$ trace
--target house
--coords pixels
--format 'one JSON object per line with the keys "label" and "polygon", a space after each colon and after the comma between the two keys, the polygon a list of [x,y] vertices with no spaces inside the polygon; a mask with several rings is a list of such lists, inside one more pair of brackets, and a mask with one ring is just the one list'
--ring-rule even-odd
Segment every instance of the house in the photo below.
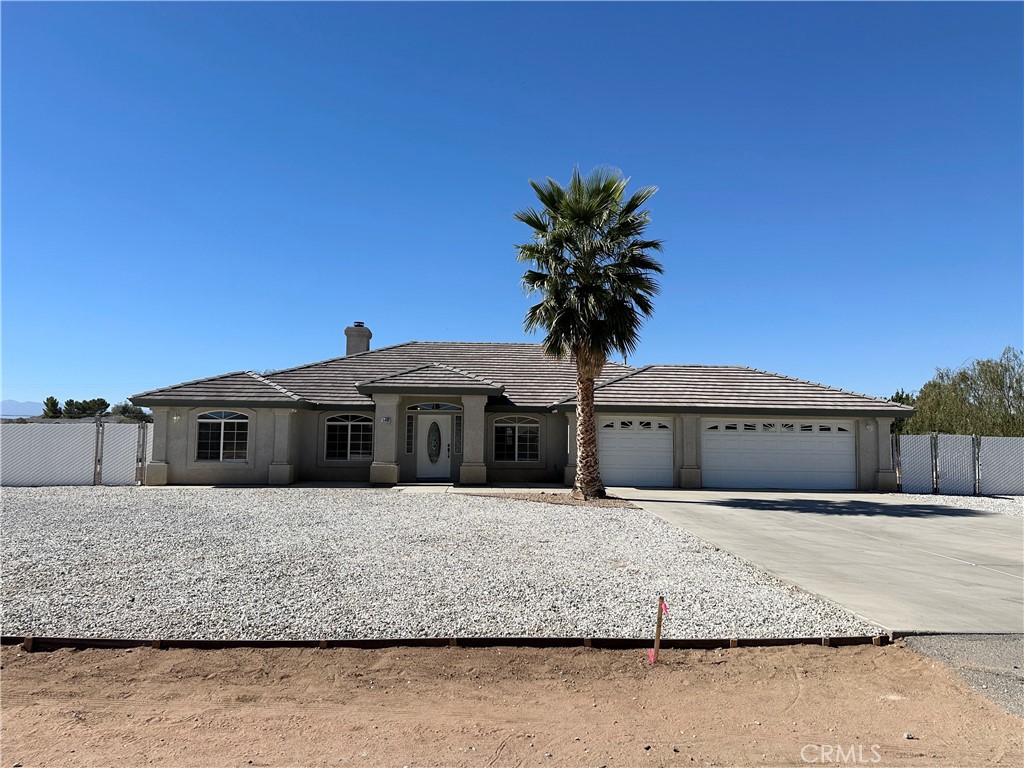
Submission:
{"label": "house", "polygon": [[[576,471],[574,363],[545,357],[539,344],[411,342],[370,350],[371,330],[358,322],[346,329],[346,356],[261,375],[250,371],[230,373],[137,394],[130,401],[153,410],[154,445],[146,476],[148,484],[287,484],[297,481],[358,481],[385,484],[416,482],[572,482]],[[896,486],[890,430],[892,419],[912,415],[913,409],[892,402],[745,367],[680,365],[654,365],[637,368],[609,362],[596,386],[595,399],[602,477],[607,484],[681,487],[894,490]]]}

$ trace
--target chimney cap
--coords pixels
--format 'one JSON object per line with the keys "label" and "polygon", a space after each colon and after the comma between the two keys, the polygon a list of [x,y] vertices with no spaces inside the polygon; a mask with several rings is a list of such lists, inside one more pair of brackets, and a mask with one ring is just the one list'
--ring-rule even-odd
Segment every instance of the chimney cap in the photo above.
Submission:
{"label": "chimney cap", "polygon": [[353,325],[355,326],[353,327],[364,327],[364,322],[362,321],[354,321]]}

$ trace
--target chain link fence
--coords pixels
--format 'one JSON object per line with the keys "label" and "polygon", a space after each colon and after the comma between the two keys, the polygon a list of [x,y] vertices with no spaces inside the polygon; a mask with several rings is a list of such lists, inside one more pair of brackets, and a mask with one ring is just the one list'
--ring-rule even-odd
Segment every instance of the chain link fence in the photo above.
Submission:
{"label": "chain link fence", "polygon": [[1024,437],[996,437],[933,434],[929,435],[896,435],[895,452],[900,489],[906,493],[939,493],[955,495],[1024,495]]}
{"label": "chain link fence", "polygon": [[71,423],[0,424],[0,486],[112,485],[132,485],[144,483],[147,458],[151,453],[152,431],[148,423],[126,424],[84,421]]}

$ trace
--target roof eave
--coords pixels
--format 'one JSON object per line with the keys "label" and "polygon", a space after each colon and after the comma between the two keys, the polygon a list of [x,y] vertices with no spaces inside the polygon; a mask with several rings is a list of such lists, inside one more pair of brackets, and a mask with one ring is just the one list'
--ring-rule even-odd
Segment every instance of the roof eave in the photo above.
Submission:
{"label": "roof eave", "polygon": [[[837,415],[846,417],[907,418],[915,414],[913,409],[900,410],[892,409],[835,407],[801,408],[714,406],[647,405],[603,403],[595,405],[595,412],[614,413],[677,413],[719,415],[810,416]],[[555,412],[571,412],[575,410],[575,403],[559,402],[548,407]]]}
{"label": "roof eave", "polygon": [[286,400],[265,400],[218,398],[156,398],[133,396],[127,399],[133,404],[142,407],[182,407],[186,408],[227,407],[304,409],[309,409],[312,405],[306,401]]}

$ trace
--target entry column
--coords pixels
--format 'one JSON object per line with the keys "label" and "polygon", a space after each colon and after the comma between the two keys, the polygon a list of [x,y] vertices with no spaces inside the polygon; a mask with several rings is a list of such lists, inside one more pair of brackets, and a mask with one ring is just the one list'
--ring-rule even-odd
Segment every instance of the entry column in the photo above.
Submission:
{"label": "entry column", "polygon": [[399,478],[399,469],[396,459],[396,430],[399,396],[392,394],[373,394],[375,408],[375,419],[373,440],[374,458],[370,468],[370,480],[371,484],[393,485],[397,483]]}
{"label": "entry column", "polygon": [[487,474],[484,456],[486,423],[485,408],[487,396],[463,396],[464,423],[463,432],[463,460],[461,465],[459,482],[465,485],[487,483]]}
{"label": "entry column", "polygon": [[274,437],[273,460],[268,469],[268,485],[288,485],[294,481],[295,475],[292,452],[292,426],[296,409],[273,409],[274,419]]}

